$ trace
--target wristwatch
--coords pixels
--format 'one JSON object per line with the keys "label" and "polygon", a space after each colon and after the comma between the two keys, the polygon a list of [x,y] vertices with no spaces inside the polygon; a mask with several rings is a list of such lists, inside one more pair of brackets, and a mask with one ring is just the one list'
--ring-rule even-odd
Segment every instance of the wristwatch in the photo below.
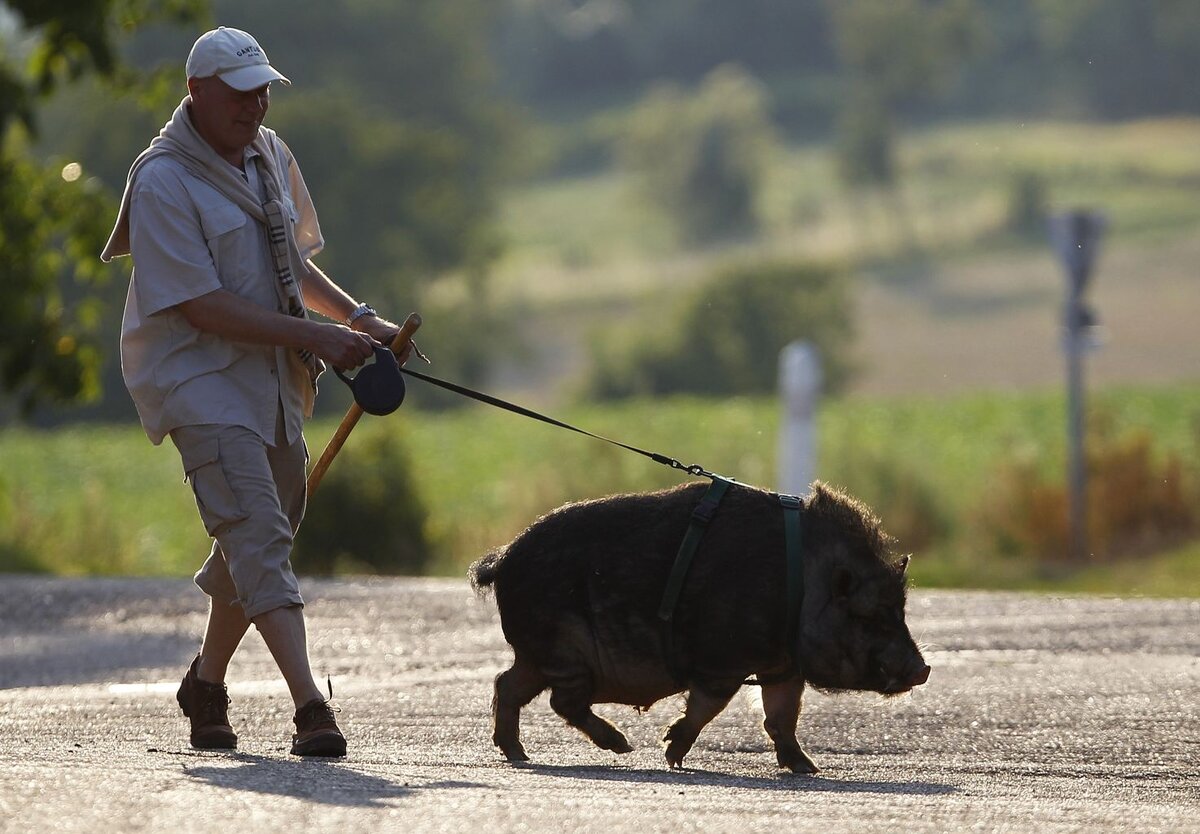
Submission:
{"label": "wristwatch", "polygon": [[353,322],[365,315],[377,316],[377,312],[371,305],[364,303],[360,303],[345,320],[346,326],[352,326]]}

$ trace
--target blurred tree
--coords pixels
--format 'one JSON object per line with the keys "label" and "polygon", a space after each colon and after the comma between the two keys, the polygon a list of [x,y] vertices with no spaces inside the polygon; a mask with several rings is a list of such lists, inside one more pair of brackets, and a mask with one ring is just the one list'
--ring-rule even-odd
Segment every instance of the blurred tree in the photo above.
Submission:
{"label": "blurred tree", "polygon": [[[293,81],[292,87],[276,89],[267,123],[284,137],[297,156],[317,206],[327,246],[318,262],[352,292],[397,317],[429,306],[423,292],[434,277],[452,273],[470,288],[456,297],[465,309],[452,311],[456,320],[486,321],[488,309],[487,272],[502,244],[494,222],[497,189],[503,176],[515,122],[508,107],[494,95],[495,79],[486,44],[493,6],[484,0],[413,0],[403,3],[363,0],[350,4],[295,4],[280,0],[258,0],[254,3],[213,0],[214,21],[253,32],[275,64]],[[135,32],[122,48],[136,66],[170,65],[160,100],[151,109],[106,95],[87,82],[63,89],[44,115],[49,126],[37,146],[40,153],[76,159],[118,193],[130,163],[185,93],[183,62],[199,27],[182,31],[159,28]],[[478,380],[504,329],[485,324],[469,330],[439,329],[428,315],[424,345],[445,374]],[[102,406],[82,413],[111,419],[128,411],[114,355],[103,372],[113,394]],[[113,291],[107,319],[106,347],[114,347],[120,300]],[[318,399],[322,411],[344,409],[345,403],[336,396]]]}
{"label": "blurred tree", "polygon": [[286,0],[215,0],[214,9],[221,23],[256,33],[272,60],[294,83],[274,99],[268,121],[293,148],[314,194],[328,246],[320,263],[362,295],[406,306],[418,300],[421,283],[438,273],[463,270],[482,293],[486,270],[501,246],[494,224],[496,196],[515,122],[498,96],[486,38],[495,19],[494,4],[485,0],[361,0],[348,4],[296,4]]}
{"label": "blurred tree", "polygon": [[322,480],[319,499],[310,503],[296,539],[293,561],[298,572],[329,576],[337,572],[420,575],[426,571],[435,552],[428,533],[428,514],[413,472],[408,446],[394,425],[377,423],[370,427],[363,427]]}
{"label": "blurred tree", "polygon": [[495,34],[495,47],[513,92],[538,106],[576,111],[581,98],[605,101],[629,98],[650,82],[664,80],[693,84],[722,64],[736,63],[759,77],[803,71],[828,71],[834,67],[824,0],[636,0],[507,0]]}
{"label": "blurred tree", "polygon": [[839,119],[838,152],[839,169],[842,179],[850,185],[873,185],[890,188],[895,185],[898,168],[895,159],[896,118],[899,108],[946,90],[953,84],[954,71],[977,51],[981,40],[980,13],[974,0],[829,0],[829,8],[848,89]]}
{"label": "blurred tree", "polygon": [[[468,330],[442,327],[428,314],[422,342],[442,373],[470,384],[481,382],[493,355],[503,350],[504,328],[495,323],[487,287],[488,270],[503,247],[496,224],[497,195],[518,127],[514,109],[499,97],[488,41],[499,7],[491,0],[358,0],[352,3],[294,3],[289,0],[213,0],[220,22],[255,32],[273,61],[294,83],[274,99],[268,121],[284,137],[297,156],[317,206],[327,244],[318,261],[351,291],[398,317],[417,309],[432,310],[426,291],[437,277],[452,275],[466,285],[455,310],[440,309],[441,315],[478,324]],[[320,408],[338,410],[336,398],[323,398]]]}
{"label": "blurred tree", "polygon": [[895,153],[894,121],[884,103],[874,90],[854,90],[839,116],[837,128],[837,160],[838,174],[841,181],[853,187],[879,185],[890,187],[895,183],[897,172]]}
{"label": "blurred tree", "polygon": [[1033,170],[1016,170],[1010,176],[1006,212],[1006,227],[1012,232],[1032,239],[1044,237],[1049,213],[1049,202],[1047,181],[1043,175]]}
{"label": "blurred tree", "polygon": [[1066,86],[1059,94],[1075,102],[1077,108],[1113,118],[1200,105],[1200,92],[1194,82],[1200,69],[1200,4],[1192,0],[1032,0],[1035,27],[1041,45],[1053,62],[1061,84]]}
{"label": "blurred tree", "polygon": [[61,83],[93,73],[116,82],[129,82],[115,48],[116,30],[135,28],[152,20],[192,19],[199,11],[199,0],[168,0],[157,5],[141,0],[79,0],[50,3],[40,0],[13,0],[0,4],[0,393],[6,392],[21,413],[28,415],[38,402],[68,402],[96,396],[100,353],[89,337],[99,319],[96,304],[88,296],[112,271],[100,267],[97,254],[107,237],[112,205],[99,183],[85,177],[79,164],[47,166],[31,161],[30,142],[36,134],[35,110]]}
{"label": "blurred tree", "polygon": [[[721,63],[737,63],[770,85],[774,121],[806,136],[823,135],[847,105],[844,83],[855,66],[845,58],[845,29],[866,27],[849,39],[872,42],[868,50],[855,50],[856,60],[870,60],[897,85],[922,88],[921,74],[931,70],[946,83],[934,84],[936,95],[905,95],[899,102],[877,96],[891,115],[928,115],[935,99],[941,114],[1036,114],[1051,110],[1069,115],[1127,116],[1200,110],[1200,4],[1193,0],[1007,0],[995,2],[947,0],[648,0],[504,0],[493,40],[507,87],[539,113],[574,122],[582,112],[626,102],[655,80],[694,83]],[[965,44],[953,34],[949,44],[930,50],[965,9],[971,18],[966,54],[953,54]],[[854,106],[873,106],[864,96]]]}
{"label": "blurred tree", "polygon": [[732,238],[756,230],[758,223],[758,197],[775,140],[767,109],[765,92],[755,79],[739,68],[728,64],[707,75],[696,94],[689,94],[674,85],[663,85],[651,91],[632,114],[629,131],[621,143],[620,154],[623,163],[637,175],[645,198],[668,213],[675,221],[683,238],[691,242]]}
{"label": "blurred tree", "polygon": [[637,333],[610,332],[594,345],[595,360],[586,392],[600,399],[686,393],[706,395],[759,394],[775,391],[779,351],[794,339],[811,341],[821,353],[825,389],[830,392],[842,391],[851,374],[850,350],[853,336],[853,312],[845,270],[832,265],[803,262],[774,261],[739,264],[715,271],[703,286],[686,296],[668,316],[659,315]]}

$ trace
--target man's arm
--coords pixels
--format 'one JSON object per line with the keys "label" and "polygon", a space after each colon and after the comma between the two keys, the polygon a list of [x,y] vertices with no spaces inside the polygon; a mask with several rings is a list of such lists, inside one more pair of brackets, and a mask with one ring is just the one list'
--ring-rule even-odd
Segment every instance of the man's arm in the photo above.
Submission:
{"label": "man's arm", "polygon": [[217,290],[178,304],[177,308],[193,328],[233,341],[307,349],[332,366],[344,369],[356,368],[371,357],[375,341],[367,334],[353,331],[343,325],[317,322],[268,310],[253,304],[225,290]]}
{"label": "man's arm", "polygon": [[[322,271],[312,260],[305,261],[309,273],[301,281],[306,305],[311,309],[339,322],[347,319],[359,304]],[[377,316],[366,315],[355,320],[351,326],[354,330],[366,333],[381,344],[388,345],[399,331],[399,326],[388,320]],[[410,346],[406,346],[399,358],[401,364],[409,358]]]}

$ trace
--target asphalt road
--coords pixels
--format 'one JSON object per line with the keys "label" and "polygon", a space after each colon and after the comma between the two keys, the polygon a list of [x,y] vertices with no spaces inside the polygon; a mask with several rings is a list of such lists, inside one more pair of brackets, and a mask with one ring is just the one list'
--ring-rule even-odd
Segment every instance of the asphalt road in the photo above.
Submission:
{"label": "asphalt road", "polygon": [[509,766],[489,742],[491,678],[511,660],[491,601],[474,599],[464,580],[401,580],[307,583],[313,666],[332,678],[351,752],[346,760],[299,760],[289,756],[291,704],[257,635],[251,634],[231,667],[232,720],[242,739],[234,754],[194,752],[172,696],[203,625],[203,599],[186,580],[54,580],[0,575],[0,830],[105,832],[398,831],[822,831],[1200,832],[1200,601],[1162,601],[914,591],[908,620],[934,671],[928,684],[904,697],[807,694],[800,738],[824,773],[804,778],[777,770],[753,690],[745,689],[701,735],[682,772],[667,770],[657,739],[680,705],[671,698],[642,715],[627,707],[597,708],[625,730],[636,750],[622,757],[595,748],[552,713],[543,695],[523,713],[523,739],[533,762]]}

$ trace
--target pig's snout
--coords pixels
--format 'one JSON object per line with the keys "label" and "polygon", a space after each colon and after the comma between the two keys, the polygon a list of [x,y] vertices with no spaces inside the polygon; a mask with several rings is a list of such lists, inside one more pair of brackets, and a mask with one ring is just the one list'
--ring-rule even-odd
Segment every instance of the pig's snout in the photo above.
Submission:
{"label": "pig's snout", "polygon": [[890,679],[881,691],[887,695],[898,695],[908,692],[917,686],[924,684],[930,676],[931,667],[922,662],[910,674],[898,675]]}

